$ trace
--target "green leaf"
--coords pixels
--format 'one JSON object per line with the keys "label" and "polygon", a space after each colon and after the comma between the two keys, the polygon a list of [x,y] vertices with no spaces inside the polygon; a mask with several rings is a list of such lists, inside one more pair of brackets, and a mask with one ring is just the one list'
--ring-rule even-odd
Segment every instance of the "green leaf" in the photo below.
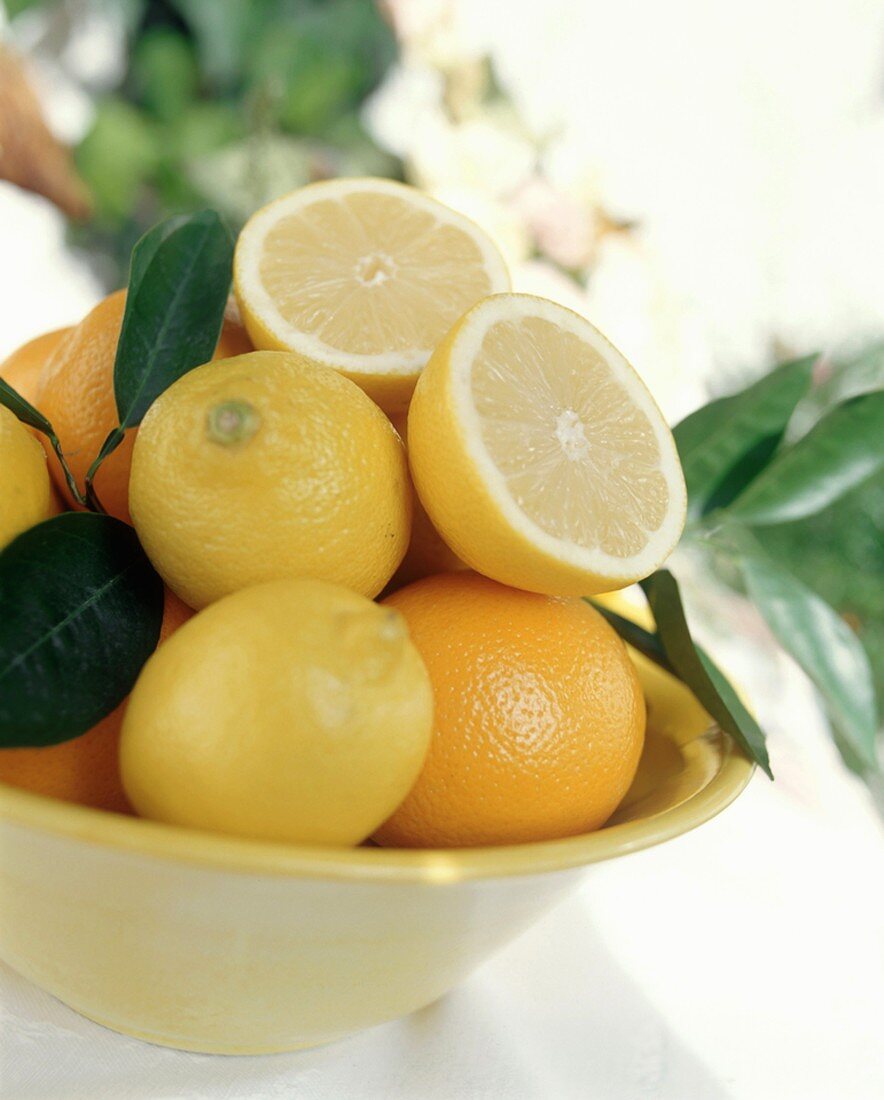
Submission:
{"label": "green leaf", "polygon": [[[689,499],[689,516],[695,518],[703,514],[718,488],[741,459],[772,437],[779,440],[797,403],[809,388],[815,356],[784,363],[740,393],[714,401],[693,413],[675,427],[674,433],[685,475]],[[753,465],[745,472],[748,478],[757,473],[757,465]],[[733,496],[743,486],[731,485],[729,492]]]}
{"label": "green leaf", "polygon": [[838,405],[854,397],[884,389],[884,342],[867,347],[862,353],[831,364],[829,376],[813,387],[796,408],[785,433],[785,443],[793,443],[804,435],[824,416]]}
{"label": "green leaf", "polygon": [[211,359],[219,337],[231,281],[233,246],[232,237],[215,211],[208,210],[170,218],[149,230],[133,248],[124,316],[114,364],[114,390],[120,424],[108,436],[86,475],[86,495],[91,507],[101,508],[92,483],[103,460],[119,446],[127,429],[137,426],[154,400],[182,375]]}
{"label": "green leaf", "polygon": [[61,514],[26,531],[0,552],[0,747],[40,746],[58,743],[83,734],[115,708],[130,691],[141,668],[158,643],[163,609],[163,586],[140,545],[133,529],[116,519],[84,512]]}
{"label": "green leaf", "polygon": [[745,556],[742,565],[749,597],[764,617],[776,639],[808,675],[822,695],[829,716],[838,734],[867,767],[875,767],[876,704],[869,660],[859,640],[840,616],[814,592],[761,552]]}
{"label": "green leaf", "polygon": [[4,4],[8,17],[12,19],[28,9],[44,2],[44,0],[4,0]]}
{"label": "green leaf", "polygon": [[165,122],[173,122],[198,95],[199,73],[193,46],[185,35],[167,26],[155,26],[145,31],[136,40],[131,59],[131,74],[133,82],[145,107],[156,117]]}
{"label": "green leaf", "polygon": [[643,655],[671,674],[675,675],[675,671],[669,661],[657,634],[647,630],[631,620],[617,613],[596,600],[584,597],[585,601],[598,611],[617,632],[623,640]]}
{"label": "green leaf", "polygon": [[75,155],[78,170],[87,183],[96,203],[97,218],[106,225],[116,228],[135,212],[143,192],[162,160],[163,148],[161,133],[155,121],[133,105],[119,98],[110,97],[97,103],[94,123],[77,148]]}
{"label": "green leaf", "polygon": [[197,162],[206,155],[245,137],[244,115],[238,105],[215,102],[196,102],[179,114],[170,125],[168,134],[175,158],[186,163]]}
{"label": "green leaf", "polygon": [[23,423],[45,434],[49,435],[52,431],[50,423],[39,411],[20,395],[4,379],[0,378],[0,403],[9,409]]}
{"label": "green leaf", "polygon": [[241,80],[245,54],[268,18],[268,6],[265,0],[250,0],[249,4],[240,0],[213,0],[208,4],[203,0],[171,0],[171,6],[178,11],[194,33],[201,68],[209,80],[223,87],[233,87]]}
{"label": "green leaf", "polygon": [[781,435],[770,435],[761,440],[740,458],[713,490],[703,506],[703,515],[727,508],[768,464],[780,445]]}
{"label": "green leaf", "polygon": [[669,570],[659,570],[641,583],[654,617],[659,638],[668,660],[676,674],[692,691],[698,700],[724,731],[730,734],[751,758],[757,762],[769,777],[773,778],[763,732],[711,658],[694,642],[687,624],[677,582]]}
{"label": "green leaf", "polygon": [[122,429],[137,426],[154,400],[176,380],[195,367],[210,360],[219,337],[231,279],[233,243],[229,232],[214,211],[208,211],[172,218],[152,228],[133,249],[129,289],[114,369],[115,398]]}
{"label": "green leaf", "polygon": [[764,525],[782,523],[816,514],[884,467],[884,391],[857,398],[838,406],[792,447],[781,452],[738,498],[729,511],[732,516],[750,525]]}
{"label": "green leaf", "polygon": [[6,407],[23,423],[39,431],[47,437],[61,465],[69,489],[74,499],[80,503],[85,502],[65,459],[59,440],[47,418],[13,389],[6,381],[0,378],[0,403]]}
{"label": "green leaf", "polygon": [[382,18],[375,4],[360,0],[325,0],[321,3],[299,3],[297,15],[286,20],[266,20],[253,38],[247,61],[246,79],[252,91],[266,94],[270,117],[283,129],[295,133],[327,137],[329,128],[348,111],[356,110],[380,80],[395,56],[395,42],[389,26]]}

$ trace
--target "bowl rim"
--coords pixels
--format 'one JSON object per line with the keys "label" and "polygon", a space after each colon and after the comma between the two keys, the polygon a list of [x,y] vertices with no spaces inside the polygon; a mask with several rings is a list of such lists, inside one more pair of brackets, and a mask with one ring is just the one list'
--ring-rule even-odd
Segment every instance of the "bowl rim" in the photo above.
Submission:
{"label": "bowl rim", "polygon": [[714,726],[682,748],[702,754],[713,773],[706,785],[683,801],[657,813],[569,838],[505,846],[443,849],[335,848],[291,845],[222,835],[160,823],[61,801],[0,783],[0,821],[109,849],[138,853],[142,856],[237,873],[346,881],[441,884],[459,881],[535,875],[580,867],[645,849],[692,830],[723,811],[745,788],[756,768],[729,736]]}

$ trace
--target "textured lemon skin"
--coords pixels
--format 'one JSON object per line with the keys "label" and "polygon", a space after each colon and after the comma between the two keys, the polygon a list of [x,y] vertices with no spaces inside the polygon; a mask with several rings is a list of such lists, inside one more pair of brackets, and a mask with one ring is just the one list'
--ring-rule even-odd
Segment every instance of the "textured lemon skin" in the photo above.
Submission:
{"label": "textured lemon skin", "polygon": [[[359,388],[330,369],[313,366],[295,354],[264,351],[213,362],[188,373],[153,404],[139,430],[132,461],[130,504],[134,523],[149,557],[170,588],[190,606],[198,609],[242,587],[287,577],[310,576],[338,583],[370,597],[379,593],[395,571],[408,545],[411,517],[411,492],[403,444],[385,416]],[[232,401],[246,403],[258,415],[255,433],[241,442],[224,444],[212,440],[207,421],[212,410]]]}
{"label": "textured lemon skin", "polygon": [[129,701],[121,738],[121,774],[128,797],[142,815],[165,822],[252,838],[323,845],[358,844],[391,813],[407,794],[423,763],[431,737],[433,700],[428,675],[400,615],[336,585],[304,579],[276,582],[235,593],[198,614],[163,645],[146,664]]}
{"label": "textured lemon skin", "polygon": [[31,432],[5,406],[0,406],[0,550],[22,532],[49,517],[52,512],[50,478],[43,448]]}
{"label": "textured lemon skin", "polygon": [[472,569],[503,584],[541,594],[567,596],[592,595],[622,588],[640,579],[630,573],[600,575],[579,565],[561,560],[527,538],[508,521],[471,456],[465,431],[455,405],[451,356],[458,337],[480,303],[459,320],[435,350],[419,379],[408,412],[408,457],[413,483],[420,501],[447,546]]}

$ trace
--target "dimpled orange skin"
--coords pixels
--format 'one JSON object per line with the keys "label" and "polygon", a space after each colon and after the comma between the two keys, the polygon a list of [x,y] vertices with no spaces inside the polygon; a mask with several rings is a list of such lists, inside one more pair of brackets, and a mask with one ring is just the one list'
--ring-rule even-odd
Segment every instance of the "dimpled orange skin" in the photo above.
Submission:
{"label": "dimpled orange skin", "polygon": [[71,329],[63,328],[42,334],[18,348],[0,366],[0,376],[21,396],[31,404],[37,406],[41,376],[49,359]]}
{"label": "dimpled orange skin", "polygon": [[646,709],[638,678],[622,641],[600,615],[582,600],[548,597],[509,588],[471,572],[429,577],[398,591],[383,601],[401,612],[429,673],[434,692],[434,732],[428,757],[414,788],[373,839],[386,846],[443,848],[522,843],[577,835],[600,827],[614,811],[632,782],[643,747]]}
{"label": "dimpled orange skin", "polygon": [[[121,727],[127,701],[125,700],[83,736],[60,744],[39,748],[0,749],[0,781],[42,795],[107,811],[130,814],[134,812],[123,789],[119,768],[119,743]],[[163,620],[158,646],[195,613],[166,588]]]}
{"label": "dimpled orange skin", "polygon": [[[70,330],[47,362],[39,383],[38,406],[52,424],[77,484],[82,489],[90,466],[108,435],[118,422],[113,383],[113,367],[125,309],[126,291],[120,289],[105,298],[76,326]],[[95,478],[95,489],[107,513],[131,523],[128,505],[128,485],[136,428],[127,432],[123,442],[102,464]],[[214,358],[224,358],[251,350],[251,344],[242,326],[225,320]],[[48,442],[44,440],[54,480],[69,504],[74,506],[60,465]]]}

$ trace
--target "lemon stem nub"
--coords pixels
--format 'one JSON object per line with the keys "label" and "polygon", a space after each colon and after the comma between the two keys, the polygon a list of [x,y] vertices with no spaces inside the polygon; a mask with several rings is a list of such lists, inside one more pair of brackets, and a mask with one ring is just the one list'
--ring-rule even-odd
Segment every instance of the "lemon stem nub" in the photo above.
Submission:
{"label": "lemon stem nub", "polygon": [[209,410],[207,417],[207,435],[213,442],[226,446],[246,443],[254,436],[260,426],[261,418],[256,409],[249,403],[241,400],[232,400],[221,403]]}

